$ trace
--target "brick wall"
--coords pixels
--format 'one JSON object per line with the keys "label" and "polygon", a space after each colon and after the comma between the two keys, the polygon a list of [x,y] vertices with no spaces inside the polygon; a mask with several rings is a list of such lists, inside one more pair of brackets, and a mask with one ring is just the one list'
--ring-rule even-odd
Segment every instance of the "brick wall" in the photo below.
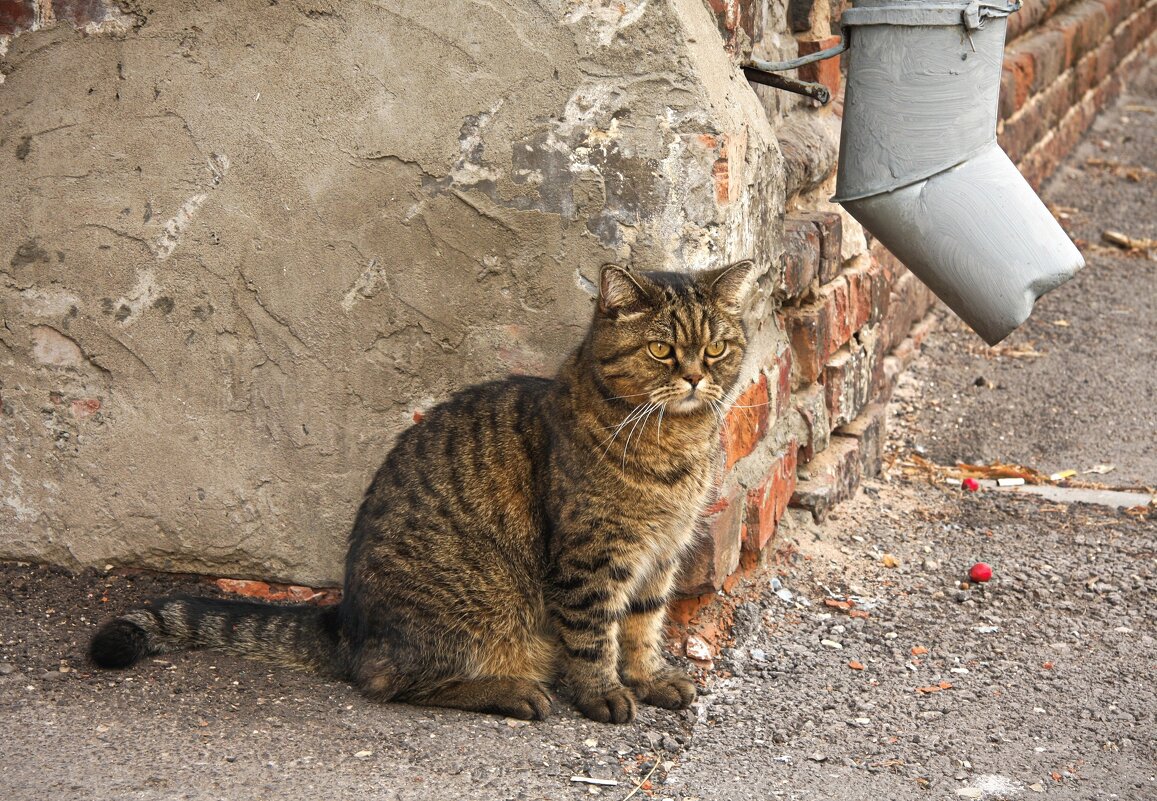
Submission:
{"label": "brick wall", "polygon": [[1034,186],[1039,186],[1076,144],[1100,109],[1117,97],[1130,75],[1157,53],[1157,3],[1152,0],[1025,0],[1024,7],[1010,18],[1006,55],[1002,77],[998,135],[1001,145]]}
{"label": "brick wall", "polygon": [[[897,376],[915,356],[933,321],[934,296],[886,250],[869,239],[858,224],[826,199],[833,194],[843,87],[838,57],[798,71],[800,79],[823,82],[835,98],[826,109],[798,96],[761,86],[755,87],[781,138],[787,188],[778,318],[788,345],[767,359],[760,377],[729,415],[724,434],[728,472],[720,500],[710,509],[708,532],[681,588],[686,598],[676,604],[674,619],[683,624],[705,606],[709,594],[730,586],[745,568],[769,559],[776,528],[788,505],[810,511],[817,521],[856,490],[861,476],[879,472],[887,403]],[[1157,3],[1153,0],[1027,0],[1024,9],[1011,17],[999,108],[1000,144],[1037,187],[1075,145],[1098,111],[1116,96],[1136,65],[1157,53]],[[781,7],[756,0],[709,0],[728,48],[741,60],[747,53],[774,62],[832,47],[839,41],[838,17],[845,4],[819,0],[790,0],[785,16]],[[712,624],[700,622],[710,640]]]}

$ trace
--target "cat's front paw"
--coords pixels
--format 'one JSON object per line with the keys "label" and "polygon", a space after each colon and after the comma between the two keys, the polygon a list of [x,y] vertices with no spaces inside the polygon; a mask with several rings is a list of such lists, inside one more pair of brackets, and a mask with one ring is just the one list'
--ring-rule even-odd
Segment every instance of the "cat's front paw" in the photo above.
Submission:
{"label": "cat's front paw", "polygon": [[624,686],[618,686],[604,693],[578,694],[575,700],[575,705],[585,716],[597,722],[604,723],[629,723],[634,720],[636,712],[636,702],[634,694]]}
{"label": "cat's front paw", "polygon": [[683,672],[672,668],[660,672],[651,681],[635,685],[634,690],[637,697],[641,702],[658,707],[675,710],[687,708],[697,697],[697,689],[693,681]]}

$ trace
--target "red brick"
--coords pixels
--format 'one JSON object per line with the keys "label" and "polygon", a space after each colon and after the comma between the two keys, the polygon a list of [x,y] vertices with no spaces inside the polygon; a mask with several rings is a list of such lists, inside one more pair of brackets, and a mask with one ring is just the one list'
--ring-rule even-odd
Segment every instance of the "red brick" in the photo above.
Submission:
{"label": "red brick", "polygon": [[814,222],[810,219],[788,216],[784,222],[784,269],[783,290],[786,297],[795,298],[806,294],[819,273],[820,259],[820,233]]}
{"label": "red brick", "polygon": [[747,517],[743,545],[745,551],[759,553],[772,538],[794,492],[796,484],[797,454],[798,442],[791,440],[785,450],[770,466],[762,483],[748,492],[746,510]]}
{"label": "red brick", "polygon": [[1018,52],[1025,54],[1032,61],[1033,77],[1030,83],[1030,94],[1037,94],[1053,83],[1064,69],[1065,51],[1065,43],[1063,34],[1055,30],[1043,30],[1034,33],[1017,43]]}
{"label": "red brick", "polygon": [[715,511],[707,515],[704,522],[704,531],[698,538],[684,565],[677,587],[677,594],[684,596],[696,596],[719,589],[727,578],[739,565],[745,515],[744,494],[737,492],[713,507]]}
{"label": "red brick", "polygon": [[79,419],[83,419],[91,416],[101,409],[101,401],[96,398],[79,398],[71,401],[70,407],[73,416]]}
{"label": "red brick", "polygon": [[816,381],[829,357],[850,338],[848,283],[842,277],[822,286],[815,301],[803,307],[786,309],[783,314],[785,327],[793,349],[793,361],[796,373],[794,378],[796,386],[807,385]]}
{"label": "red brick", "polygon": [[750,0],[706,0],[707,7],[714,13],[717,26],[729,51],[734,51],[741,40],[738,34],[741,30],[746,36],[747,41],[758,41],[761,37],[759,27],[760,15],[756,14],[757,9],[755,3]]}
{"label": "red brick", "polygon": [[859,442],[853,437],[833,437],[828,447],[804,467],[799,469],[799,479],[790,503],[794,507],[806,509],[812,512],[816,522],[822,522],[832,507],[853,495],[859,483],[860,475]]}
{"label": "red brick", "polygon": [[[1082,61],[1082,68],[1096,71],[1090,76],[1078,69],[1078,84],[1106,75],[1094,88],[1082,93],[1080,99],[1018,163],[1022,173],[1034,187],[1038,187],[1076,146],[1095,118],[1097,112],[1117,97],[1121,90],[1124,75],[1131,74],[1136,66],[1157,55],[1157,42],[1152,39],[1138,47],[1130,47],[1128,43],[1139,41],[1143,35],[1150,34],[1157,25],[1157,6],[1151,6],[1142,14],[1134,15],[1123,27],[1116,31],[1113,39],[1104,43]],[[1085,67],[1085,60],[1095,61],[1095,67]],[[1120,53],[1126,53],[1124,58],[1117,58]]]}
{"label": "red brick", "polygon": [[1019,11],[1008,18],[1007,29],[1007,39],[1010,43],[1025,31],[1035,28],[1050,14],[1054,11],[1057,5],[1056,0],[1024,0]]}
{"label": "red brick", "polygon": [[849,288],[849,325],[852,332],[858,331],[866,325],[877,323],[886,313],[890,291],[885,281],[883,266],[879,261],[869,260],[866,266],[846,271],[844,276]]}
{"label": "red brick", "polygon": [[730,470],[737,462],[752,451],[767,431],[769,418],[769,399],[767,375],[760,373],[758,380],[740,395],[726,417],[722,433],[723,444],[726,456],[726,469]]}
{"label": "red brick", "polygon": [[[832,96],[838,94],[841,80],[840,63],[840,57],[836,56],[801,67],[798,71],[799,79],[805,81],[820,83],[828,89]],[[820,51],[832,48],[839,44],[842,38],[836,34],[822,39],[814,40],[798,40],[798,52],[800,56],[810,55]]]}
{"label": "red brick", "polygon": [[36,12],[34,0],[0,0],[0,36],[7,36],[29,30],[36,19]]}
{"label": "red brick", "polygon": [[1029,54],[1010,48],[1006,53],[1002,70],[1001,89],[999,105],[999,119],[1008,119],[1019,109],[1023,107],[1029,99],[1034,76],[1034,62]]}
{"label": "red brick", "polygon": [[769,381],[768,392],[770,401],[769,408],[769,418],[774,420],[779,418],[788,408],[791,392],[792,353],[791,348],[784,348],[772,361],[768,368]]}

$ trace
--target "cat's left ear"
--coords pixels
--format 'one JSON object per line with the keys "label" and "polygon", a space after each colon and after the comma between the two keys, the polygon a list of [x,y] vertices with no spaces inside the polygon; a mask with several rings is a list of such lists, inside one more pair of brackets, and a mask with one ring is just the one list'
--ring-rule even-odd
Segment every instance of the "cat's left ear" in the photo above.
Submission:
{"label": "cat's left ear", "polygon": [[721,269],[707,273],[704,277],[704,281],[718,302],[729,311],[736,314],[742,312],[744,304],[754,285],[758,274],[754,261],[744,260]]}

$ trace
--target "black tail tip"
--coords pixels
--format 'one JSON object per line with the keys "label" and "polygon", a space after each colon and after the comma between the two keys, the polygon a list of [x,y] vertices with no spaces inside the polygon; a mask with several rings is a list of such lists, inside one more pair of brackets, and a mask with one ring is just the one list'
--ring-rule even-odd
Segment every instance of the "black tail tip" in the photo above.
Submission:
{"label": "black tail tip", "polygon": [[137,625],[127,620],[118,619],[105,624],[96,634],[90,644],[89,653],[91,659],[97,666],[108,669],[120,669],[129,667],[148,653],[147,633]]}

